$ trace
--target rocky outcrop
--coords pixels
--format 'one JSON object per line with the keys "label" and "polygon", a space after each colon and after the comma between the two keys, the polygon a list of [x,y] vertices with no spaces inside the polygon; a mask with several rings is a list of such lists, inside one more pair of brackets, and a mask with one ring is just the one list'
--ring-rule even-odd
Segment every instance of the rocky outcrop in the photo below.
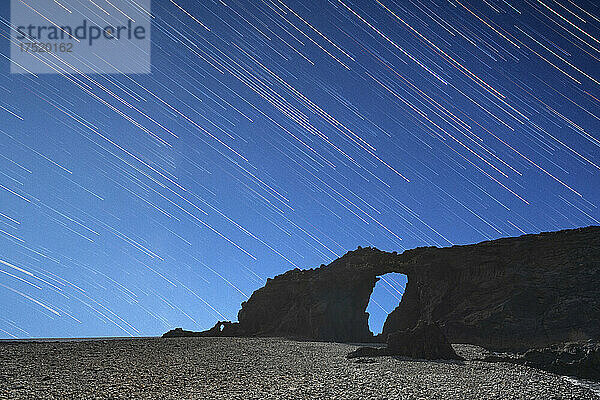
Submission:
{"label": "rocky outcrop", "polygon": [[368,357],[387,355],[406,357],[416,359],[441,360],[463,360],[463,358],[457,355],[438,325],[421,322],[412,329],[391,333],[387,338],[387,347],[383,348],[362,347],[348,354],[347,358]]}
{"label": "rocky outcrop", "polygon": [[269,280],[264,287],[255,291],[247,302],[242,303],[242,307],[238,314],[240,328],[245,334],[258,335],[280,336],[342,342],[349,341],[363,342],[372,340],[373,336],[368,327],[368,315],[365,311],[377,278],[367,260],[371,254],[384,253],[369,249],[335,261],[329,266],[311,270],[293,270]]}
{"label": "rocky outcrop", "polygon": [[391,355],[397,355],[411,358],[437,360],[435,359],[454,360],[463,360],[456,353],[439,327],[435,324],[420,322],[415,328],[407,330],[394,332],[388,335],[387,342],[387,353]]}
{"label": "rocky outcrop", "polygon": [[560,342],[600,338],[600,254],[600,227],[585,228],[502,239],[471,245],[442,248],[428,247],[409,250],[401,254],[383,252],[372,248],[361,248],[350,252],[326,266],[309,270],[292,270],[267,281],[266,285],[254,292],[238,313],[239,324],[232,324],[231,331],[240,336],[282,336],[327,341],[362,342],[374,340],[368,326],[368,315],[365,311],[378,276],[392,272],[407,274],[408,283],[401,302],[385,321],[382,340],[395,332],[415,328],[419,322],[437,324],[450,343],[468,343],[495,350],[523,351],[532,348],[541,348]]}
{"label": "rocky outcrop", "polygon": [[543,347],[559,342],[600,338],[600,324],[595,323],[600,317],[600,227],[585,228],[496,240],[468,246],[458,246],[442,249],[428,249],[419,256],[412,258],[413,262],[420,265],[407,273],[409,279],[407,289],[399,306],[390,314],[384,326],[384,335],[413,325],[420,320],[437,322],[452,343],[471,343],[490,349],[507,349],[514,351]]}
{"label": "rocky outcrop", "polygon": [[229,337],[239,336],[238,331],[238,324],[227,321],[218,321],[211,329],[204,331],[199,332],[184,330],[181,328],[176,328],[167,332],[161,336],[164,338],[183,337],[214,337],[218,336]]}
{"label": "rocky outcrop", "polygon": [[531,349],[521,354],[498,354],[486,357],[483,361],[494,362],[505,362],[529,366],[558,374],[575,376],[586,379],[600,381],[600,343],[592,341],[585,342],[574,342],[558,344],[548,347],[540,349]]}
{"label": "rocky outcrop", "polygon": [[163,338],[182,337],[195,337],[210,336],[209,331],[197,332],[193,331],[185,330],[179,327],[174,329],[170,330],[162,335]]}

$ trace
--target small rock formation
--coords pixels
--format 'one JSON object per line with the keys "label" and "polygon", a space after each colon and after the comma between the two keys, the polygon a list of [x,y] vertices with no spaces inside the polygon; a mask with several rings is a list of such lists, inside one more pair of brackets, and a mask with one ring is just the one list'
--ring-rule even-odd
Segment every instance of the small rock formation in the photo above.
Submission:
{"label": "small rock formation", "polygon": [[386,348],[361,347],[347,355],[347,358],[368,357],[386,355],[390,355],[406,357],[417,359],[440,360],[463,360],[463,357],[458,356],[439,327],[434,324],[420,322],[415,328],[396,332],[388,335]]}
{"label": "small rock formation", "polygon": [[457,355],[438,325],[421,322],[414,328],[409,330],[395,332],[388,335],[387,344],[387,350],[388,354],[420,359],[427,359],[462,360],[463,358]]}
{"label": "small rock formation", "polygon": [[388,355],[387,348],[364,347],[360,347],[346,355],[348,359],[368,357],[375,357]]}
{"label": "small rock formation", "polygon": [[184,330],[180,327],[170,330],[162,335],[163,338],[180,337],[189,337],[206,336],[201,332],[196,332],[192,331]]}
{"label": "small rock formation", "polygon": [[182,337],[212,337],[221,336],[225,337],[234,336],[239,336],[237,333],[237,324],[229,321],[219,321],[210,329],[205,331],[199,332],[184,330],[180,327],[169,331],[162,335],[163,338]]}

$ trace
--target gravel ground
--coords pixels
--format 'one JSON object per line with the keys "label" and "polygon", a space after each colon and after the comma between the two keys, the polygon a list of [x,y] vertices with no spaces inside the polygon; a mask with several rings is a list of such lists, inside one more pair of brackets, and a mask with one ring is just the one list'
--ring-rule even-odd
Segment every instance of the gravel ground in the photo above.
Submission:
{"label": "gravel ground", "polygon": [[346,360],[345,355],[357,347],[349,344],[298,342],[279,339],[219,338],[147,338],[141,339],[104,340],[72,342],[42,342],[0,343],[0,399],[245,399],[449,399],[599,399],[592,392],[568,379],[526,367],[500,363],[485,363],[472,360],[484,355],[484,351],[473,346],[456,345],[457,352],[471,360],[463,362],[437,362],[386,357]]}

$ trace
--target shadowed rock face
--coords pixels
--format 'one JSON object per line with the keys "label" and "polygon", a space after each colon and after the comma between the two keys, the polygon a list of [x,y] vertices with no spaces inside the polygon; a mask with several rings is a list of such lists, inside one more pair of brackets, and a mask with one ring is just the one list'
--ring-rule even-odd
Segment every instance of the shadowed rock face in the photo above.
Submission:
{"label": "shadowed rock face", "polygon": [[420,320],[437,322],[452,343],[470,343],[493,349],[508,349],[516,351],[572,340],[581,340],[600,337],[600,324],[595,323],[600,317],[600,227],[591,227],[582,229],[554,232],[503,239],[467,246],[459,246],[443,249],[427,249],[420,256],[411,258],[417,265],[408,275],[408,287],[399,306],[389,316],[384,326],[384,335],[413,326]]}
{"label": "shadowed rock face", "polygon": [[365,311],[378,276],[393,272],[407,274],[408,283],[401,302],[385,321],[381,342],[392,332],[414,328],[420,322],[437,324],[451,343],[470,343],[491,349],[516,351],[547,346],[559,342],[600,338],[600,247],[600,227],[585,228],[502,239],[472,245],[443,248],[428,247],[409,250],[401,254],[383,252],[372,248],[356,249],[326,266],[310,270],[292,270],[267,281],[266,285],[254,292],[238,313],[239,324],[233,324],[226,335],[249,336],[283,336],[328,341],[363,342],[375,339],[368,327],[368,315]]}
{"label": "shadowed rock face", "polygon": [[544,370],[558,374],[565,375],[577,376],[581,378],[600,381],[600,343],[591,341],[587,342],[561,343],[549,347],[538,349],[532,349],[522,354],[507,354],[499,353],[486,357],[483,361],[494,362],[505,362],[529,366]]}
{"label": "shadowed rock face", "polygon": [[388,335],[387,344],[387,353],[391,355],[398,355],[412,358],[456,360],[463,360],[456,353],[441,330],[437,325],[423,322],[419,322],[413,329],[395,332]]}
{"label": "shadowed rock face", "polygon": [[367,248],[355,250],[326,266],[311,270],[293,270],[269,280],[264,287],[254,292],[238,314],[240,333],[247,335],[284,335],[318,340],[359,342],[372,340],[366,307],[378,276],[391,272],[403,273],[408,276],[407,288],[399,305],[387,318],[383,331],[384,339],[390,333],[415,327],[419,321],[438,323],[451,343],[470,343],[493,349],[509,349],[515,351],[546,346],[556,342],[600,337],[600,276],[600,227],[585,228],[502,239],[465,246],[419,248],[398,254]]}
{"label": "shadowed rock face", "polygon": [[245,334],[294,337],[330,341],[371,341],[373,336],[368,327],[368,315],[365,311],[377,278],[368,262],[370,255],[381,253],[373,249],[358,253],[354,256],[350,253],[344,258],[338,259],[328,266],[312,270],[292,270],[267,281],[264,287],[254,292],[248,301],[243,303],[238,315],[240,328]]}

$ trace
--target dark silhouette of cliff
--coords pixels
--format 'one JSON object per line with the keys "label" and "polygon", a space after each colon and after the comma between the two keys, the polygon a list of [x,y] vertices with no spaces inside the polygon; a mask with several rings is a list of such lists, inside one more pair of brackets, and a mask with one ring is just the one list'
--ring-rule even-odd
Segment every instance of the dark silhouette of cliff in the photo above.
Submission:
{"label": "dark silhouette of cliff", "polygon": [[[401,254],[385,252],[372,248],[359,248],[325,266],[308,270],[292,270],[268,280],[265,286],[255,291],[238,313],[238,323],[217,324],[208,335],[221,336],[283,336],[301,339],[348,342],[383,341],[392,333],[415,328],[419,322],[437,324],[450,343],[469,343],[495,350],[522,351],[568,341],[600,339],[600,227],[584,228],[506,238],[469,245],[444,248],[426,247],[406,251]],[[374,338],[368,327],[368,315],[365,311],[378,276],[392,272],[407,274],[408,283],[400,304],[387,318],[381,338]]]}

